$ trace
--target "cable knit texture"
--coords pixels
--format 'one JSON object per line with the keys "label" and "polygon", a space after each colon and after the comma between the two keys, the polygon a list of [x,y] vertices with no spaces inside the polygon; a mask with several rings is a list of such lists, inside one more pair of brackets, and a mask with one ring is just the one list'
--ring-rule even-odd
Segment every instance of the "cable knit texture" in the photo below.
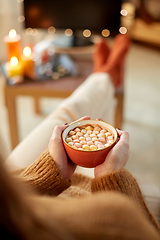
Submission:
{"label": "cable knit texture", "polygon": [[42,194],[57,195],[59,194],[66,189],[71,185],[70,180],[66,180],[62,177],[58,168],[48,152],[48,150],[46,150],[36,161],[23,171],[20,176],[24,177],[31,187],[38,191],[38,192]]}
{"label": "cable knit texture", "polygon": [[[55,223],[59,226],[63,226],[63,230],[72,235],[74,239],[93,239],[119,239],[138,239],[144,240],[151,239],[158,240],[160,232],[159,225],[148,208],[142,195],[141,191],[137,182],[131,174],[126,170],[121,170],[97,179],[90,178],[81,174],[74,173],[71,180],[64,180],[54,161],[47,150],[36,161],[21,172],[20,176],[31,188],[35,189],[37,193],[37,197],[32,199],[35,210],[41,218],[50,223]],[[39,198],[43,194],[51,196],[43,198],[45,197]]]}
{"label": "cable knit texture", "polygon": [[107,175],[102,178],[94,179],[92,183],[92,191],[95,192],[104,190],[115,191],[120,192],[126,195],[132,199],[134,203],[136,203],[141,209],[143,213],[146,217],[148,219],[155,225],[155,227],[159,229],[159,226],[155,220],[153,216],[150,212],[146,204],[141,191],[137,182],[131,174],[125,169],[123,169],[123,170],[115,172],[111,174]]}

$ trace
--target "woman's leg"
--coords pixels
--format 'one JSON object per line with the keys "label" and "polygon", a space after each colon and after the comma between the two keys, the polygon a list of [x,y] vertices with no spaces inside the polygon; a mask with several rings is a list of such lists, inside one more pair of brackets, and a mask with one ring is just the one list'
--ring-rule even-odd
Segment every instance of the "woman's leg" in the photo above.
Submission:
{"label": "woman's leg", "polygon": [[103,120],[113,124],[115,106],[114,91],[115,91],[109,75],[105,73],[94,73],[87,78],[84,83],[79,86],[73,93],[71,96],[62,101],[62,102],[53,113],[52,113],[30,133],[11,153],[7,159],[6,164],[10,166],[11,169],[25,167],[32,163],[47,147],[53,130],[55,126],[63,124],[67,122],[69,123],[76,120],[81,117],[87,115],[94,119],[98,118],[102,118]]}

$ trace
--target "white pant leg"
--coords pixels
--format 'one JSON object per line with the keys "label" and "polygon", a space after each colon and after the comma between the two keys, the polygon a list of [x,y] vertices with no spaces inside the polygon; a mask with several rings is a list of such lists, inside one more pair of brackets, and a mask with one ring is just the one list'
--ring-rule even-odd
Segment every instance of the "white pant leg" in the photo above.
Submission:
{"label": "white pant leg", "polygon": [[80,85],[67,100],[63,102],[60,106],[62,109],[66,107],[75,114],[76,119],[84,116],[85,115],[89,115],[92,119],[101,118],[105,121],[109,122],[110,124],[114,124],[114,120],[115,106],[116,103],[115,98],[115,89],[113,86],[111,79],[109,75],[105,73],[93,73],[88,77],[84,83]]}
{"label": "white pant leg", "polygon": [[101,118],[111,124],[113,124],[115,109],[115,97],[114,99],[115,90],[112,83],[109,75],[105,73],[94,73],[89,76],[71,95],[71,96],[62,101],[55,111],[52,113],[43,121],[12,151],[7,160],[6,163],[12,169],[29,166],[35,159],[39,157],[42,152],[47,148],[53,130],[55,126],[63,124],[67,122],[69,123],[78,119],[79,118],[87,115],[94,119]]}

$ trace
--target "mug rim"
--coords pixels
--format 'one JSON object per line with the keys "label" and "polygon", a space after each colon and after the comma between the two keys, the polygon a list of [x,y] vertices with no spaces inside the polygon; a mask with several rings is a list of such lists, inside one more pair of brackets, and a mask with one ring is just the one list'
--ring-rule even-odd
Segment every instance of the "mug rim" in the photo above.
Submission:
{"label": "mug rim", "polygon": [[[84,120],[77,120],[71,123],[63,130],[62,135],[63,142],[69,147],[74,150],[83,152],[93,152],[102,151],[109,148],[116,143],[118,136],[118,134],[116,128],[114,127],[110,124],[102,120],[92,119],[88,119]],[[100,122],[109,126],[116,132],[112,134],[114,134],[114,140],[111,144],[106,147],[104,147],[101,149],[91,150],[93,151],[88,150],[84,150],[76,148],[73,147],[66,142],[64,135],[67,130],[69,131],[66,133],[66,137],[67,135],[70,130],[75,129],[73,128],[68,130],[68,128],[69,128],[73,125],[77,123],[82,123],[88,121],[93,121]],[[74,127],[78,127],[77,125]],[[81,126],[83,126],[82,124]]]}

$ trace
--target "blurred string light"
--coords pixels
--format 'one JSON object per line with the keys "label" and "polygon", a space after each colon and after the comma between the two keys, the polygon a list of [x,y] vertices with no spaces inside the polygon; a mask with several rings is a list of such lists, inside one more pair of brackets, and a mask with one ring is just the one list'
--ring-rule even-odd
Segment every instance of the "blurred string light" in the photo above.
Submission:
{"label": "blurred string light", "polygon": [[91,31],[89,29],[85,29],[83,32],[83,36],[86,37],[90,37],[91,35]]}
{"label": "blurred string light", "polygon": [[110,35],[110,31],[108,29],[104,29],[104,31],[103,29],[101,33],[103,37],[108,37]]}
{"label": "blurred string light", "polygon": [[[127,28],[123,26],[119,28],[119,32],[122,34],[126,34],[127,32]],[[122,9],[120,12],[123,17],[126,17],[128,15],[128,11],[126,9]]]}
{"label": "blurred string light", "polygon": [[65,30],[65,35],[68,36],[68,37],[73,35],[73,33],[72,29],[69,28]]}
{"label": "blurred string light", "polygon": [[29,35],[34,36],[38,35],[38,30],[37,29],[27,28],[25,31],[26,35]]}
{"label": "blurred string light", "polygon": [[[38,30],[37,29],[27,28],[25,31],[26,35],[28,35],[37,36],[38,34]],[[22,23],[23,22],[25,21],[25,16],[21,15],[18,17],[18,22]],[[17,0],[18,3],[20,3],[24,2],[24,0]]]}
{"label": "blurred string light", "polygon": [[122,34],[126,34],[127,32],[127,28],[125,27],[120,27],[119,32]]}
{"label": "blurred string light", "polygon": [[126,11],[128,10],[122,9],[120,12],[122,16],[127,16],[128,12]]}
{"label": "blurred string light", "polygon": [[23,15],[18,17],[18,22],[21,22],[19,23],[24,22],[25,18]]}
{"label": "blurred string light", "polygon": [[51,25],[48,29],[48,33],[50,34],[54,34],[56,32],[56,28],[52,26]]}
{"label": "blurred string light", "polygon": [[38,30],[37,29],[33,29],[32,36],[37,36],[38,34]]}
{"label": "blurred string light", "polygon": [[31,28],[27,28],[25,31],[26,35],[32,35],[33,29]]}

